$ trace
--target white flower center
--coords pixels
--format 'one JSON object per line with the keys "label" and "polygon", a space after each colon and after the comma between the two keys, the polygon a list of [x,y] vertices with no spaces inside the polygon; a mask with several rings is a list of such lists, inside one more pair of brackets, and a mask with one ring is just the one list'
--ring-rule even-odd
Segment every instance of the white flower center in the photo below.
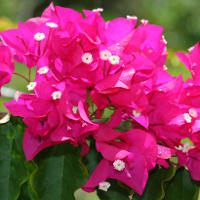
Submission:
{"label": "white flower center", "polygon": [[47,26],[51,28],[57,28],[58,26],[59,25],[53,22],[47,22],[46,25]]}
{"label": "white flower center", "polygon": [[110,55],[109,60],[112,65],[116,65],[119,64],[120,59],[119,56],[111,56]]}
{"label": "white flower center", "polygon": [[168,69],[166,65],[164,65],[163,68],[166,72]]}
{"label": "white flower center", "polygon": [[152,49],[148,49],[148,53],[150,54],[154,51]]}
{"label": "white flower center", "polygon": [[49,70],[50,69],[46,66],[41,68],[37,71],[39,74],[46,74]]}
{"label": "white flower center", "polygon": [[100,52],[100,59],[105,60],[105,61],[109,59],[111,56],[112,55],[110,51],[106,50],[104,50]]}
{"label": "white flower center", "polygon": [[113,165],[115,170],[120,171],[124,170],[125,168],[125,162],[121,160],[117,160],[115,161],[114,161]]}
{"label": "white flower center", "polygon": [[53,100],[60,99],[62,94],[60,91],[57,91],[53,92],[51,96],[52,96]]}
{"label": "white flower center", "polygon": [[184,113],[183,115],[184,119],[187,123],[191,123],[192,119],[191,117],[188,113]]}
{"label": "white flower center", "polygon": [[99,188],[98,186],[99,190],[103,190],[103,191],[107,192],[111,185],[109,182],[100,182],[99,184]]}
{"label": "white flower center", "polygon": [[190,52],[194,50],[195,47],[193,46],[188,49],[189,52],[190,50]]}
{"label": "white flower center", "polygon": [[21,94],[21,92],[17,91],[16,91],[14,95],[14,98],[17,102]]}
{"label": "white flower center", "polygon": [[132,20],[137,20],[138,19],[137,16],[133,16],[127,15],[127,17],[126,15],[127,19]]}
{"label": "white flower center", "polygon": [[191,148],[191,146],[189,142],[186,142],[183,147],[182,151],[185,153],[187,153]]}
{"label": "white flower center", "polygon": [[37,83],[35,82],[30,82],[27,86],[28,91],[31,91],[32,90],[36,87]]}
{"label": "white flower center", "polygon": [[88,124],[84,122],[83,124],[82,122],[82,127],[86,127],[87,125]]}
{"label": "white flower center", "polygon": [[163,34],[162,36],[162,40],[166,45],[167,43],[167,42]]}
{"label": "white flower center", "polygon": [[69,126],[67,126],[67,131],[71,131],[73,129]]}
{"label": "white flower center", "polygon": [[36,41],[40,41],[44,39],[45,39],[45,34],[43,33],[38,33],[40,32],[36,33],[34,36],[34,38]]}
{"label": "white flower center", "polygon": [[190,116],[194,117],[195,119],[198,115],[198,114],[196,110],[192,108],[190,108],[189,111]]}
{"label": "white flower center", "polygon": [[105,10],[102,8],[96,8],[98,9],[94,9],[91,11],[96,12],[103,12]]}
{"label": "white flower center", "polygon": [[150,22],[149,21],[145,19],[141,19],[140,22],[145,25],[146,25]]}
{"label": "white flower center", "polygon": [[85,53],[82,57],[82,62],[86,64],[91,64],[93,62],[93,58],[91,53]]}
{"label": "white flower center", "polygon": [[134,117],[140,117],[141,116],[141,112],[136,110],[133,110],[133,113]]}

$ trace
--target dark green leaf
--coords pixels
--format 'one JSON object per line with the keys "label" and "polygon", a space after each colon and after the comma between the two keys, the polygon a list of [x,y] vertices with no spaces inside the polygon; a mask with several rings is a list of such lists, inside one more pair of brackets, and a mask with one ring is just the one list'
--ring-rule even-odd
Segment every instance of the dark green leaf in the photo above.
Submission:
{"label": "dark green leaf", "polygon": [[137,195],[139,194],[134,194],[134,200],[159,200],[163,199],[164,195],[165,195],[164,188],[164,183],[170,180],[174,177],[176,169],[172,166],[168,169],[162,168],[157,167],[153,170],[149,172],[149,178],[146,187],[142,196]]}
{"label": "dark green leaf", "polygon": [[80,148],[75,147],[70,144],[61,144],[50,148],[46,149],[37,156],[36,164],[38,165],[38,170],[33,174],[32,179],[31,187],[34,192],[38,194],[38,199],[43,200],[74,200],[74,192],[79,188],[86,182],[87,172],[82,163],[81,164]]}
{"label": "dark green leaf", "polygon": [[180,168],[177,172],[174,178],[168,183],[166,187],[166,191],[165,200],[175,200],[179,199],[184,200],[197,200],[198,198],[198,191],[199,189],[192,180],[189,173],[186,169],[182,168]]}
{"label": "dark green leaf", "polygon": [[19,198],[17,199],[22,200],[31,200],[28,188],[28,182],[25,182],[22,186],[21,188],[21,192]]}
{"label": "dark green leaf", "polygon": [[90,150],[88,154],[82,158],[83,163],[84,163],[87,168],[89,174],[90,176],[95,169],[98,164],[102,158],[101,154],[97,152],[95,145],[95,143],[93,139],[90,142]]}
{"label": "dark green leaf", "polygon": [[111,187],[109,188],[107,192],[101,190],[97,190],[97,193],[100,199],[101,200],[129,200],[130,190],[130,189],[123,184],[116,180],[107,179],[109,180],[107,180],[110,184],[111,182]]}
{"label": "dark green leaf", "polygon": [[0,125],[0,199],[5,200],[13,200],[17,199],[20,193],[20,189],[23,183],[26,182],[27,178],[26,169],[24,164],[25,160],[24,154],[22,148],[22,137],[24,130],[24,128],[19,125],[14,125],[10,122],[7,123],[2,125]]}

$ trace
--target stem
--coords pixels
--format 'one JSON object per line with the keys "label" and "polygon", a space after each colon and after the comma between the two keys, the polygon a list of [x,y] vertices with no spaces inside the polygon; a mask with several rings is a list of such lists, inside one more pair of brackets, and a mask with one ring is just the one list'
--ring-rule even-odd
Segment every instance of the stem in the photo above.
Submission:
{"label": "stem", "polygon": [[24,76],[16,72],[12,73],[22,78],[28,82],[29,84],[29,82],[28,78],[27,78]]}

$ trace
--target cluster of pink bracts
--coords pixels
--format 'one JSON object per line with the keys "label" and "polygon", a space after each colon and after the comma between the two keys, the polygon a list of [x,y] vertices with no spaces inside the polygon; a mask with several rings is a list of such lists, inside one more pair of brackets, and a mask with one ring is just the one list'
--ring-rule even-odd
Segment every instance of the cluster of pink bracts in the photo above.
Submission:
{"label": "cluster of pink bracts", "polygon": [[[18,95],[15,100],[5,104],[12,115],[22,117],[27,127],[24,134],[23,147],[27,160],[31,160],[36,154],[46,147],[60,143],[69,142],[75,146],[82,145],[81,155],[86,155],[90,149],[86,141],[88,136],[93,137],[96,142],[96,149],[104,157],[82,189],[89,192],[94,191],[97,186],[102,190],[107,191],[111,184],[105,180],[110,178],[119,180],[134,189],[137,193],[142,194],[148,178],[148,171],[153,169],[157,164],[166,168],[170,166],[167,160],[176,155],[180,166],[187,166],[193,180],[200,180],[200,49],[198,44],[189,50],[189,54],[177,53],[177,55],[192,73],[192,78],[184,82],[181,76],[173,77],[168,73],[165,64],[167,55],[166,42],[162,36],[163,28],[158,26],[149,24],[147,20],[142,20],[140,25],[136,27],[137,18],[133,16],[127,16],[127,18],[118,18],[106,23],[100,15],[101,9],[83,11],[85,16],[71,9],[59,7],[51,4],[39,18],[33,18],[23,23],[19,23],[19,28],[0,32],[1,41],[0,48],[0,86],[10,81],[14,68],[13,59],[17,62],[25,63],[29,69],[36,66],[36,76],[34,82],[30,82],[27,87],[32,93]],[[103,116],[105,111],[113,112],[113,115]],[[123,124],[129,124],[124,131]],[[184,138],[191,142],[183,143]]]}

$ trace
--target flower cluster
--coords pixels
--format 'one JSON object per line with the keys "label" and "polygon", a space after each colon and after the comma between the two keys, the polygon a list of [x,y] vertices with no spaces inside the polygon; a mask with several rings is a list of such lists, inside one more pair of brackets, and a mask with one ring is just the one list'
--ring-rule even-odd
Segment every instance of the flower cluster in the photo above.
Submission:
{"label": "flower cluster", "polygon": [[107,182],[108,178],[117,179],[134,189],[137,193],[142,194],[148,178],[148,172],[158,165],[168,168],[169,164],[168,160],[173,156],[177,156],[179,164],[188,168],[193,179],[200,180],[200,140],[199,132],[200,128],[200,49],[197,44],[191,49],[189,54],[177,53],[179,57],[186,65],[192,73],[192,78],[185,83],[181,76],[173,77],[168,73],[165,64],[167,55],[166,42],[162,34],[163,28],[149,23],[147,20],[141,20],[141,24],[137,26],[137,16],[127,16],[127,18],[118,18],[111,21],[105,22],[100,13],[103,9],[96,9],[92,11],[83,10],[85,17],[80,13],[68,8],[64,8],[51,4],[39,18],[33,18],[23,23],[19,23],[19,28],[0,32],[2,43],[0,47],[0,86],[9,81],[14,70],[13,61],[25,63],[28,68],[36,67],[35,81],[28,83],[27,88],[30,93],[18,94],[14,100],[5,104],[12,115],[22,117],[27,127],[24,134],[23,145],[26,158],[30,160],[44,148],[61,143],[68,142],[75,146],[82,145],[81,155],[86,155],[90,149],[87,140],[89,136],[95,140],[96,150],[101,153],[102,159],[89,179],[83,187],[85,191],[92,192],[96,187],[107,192],[111,184]]}

